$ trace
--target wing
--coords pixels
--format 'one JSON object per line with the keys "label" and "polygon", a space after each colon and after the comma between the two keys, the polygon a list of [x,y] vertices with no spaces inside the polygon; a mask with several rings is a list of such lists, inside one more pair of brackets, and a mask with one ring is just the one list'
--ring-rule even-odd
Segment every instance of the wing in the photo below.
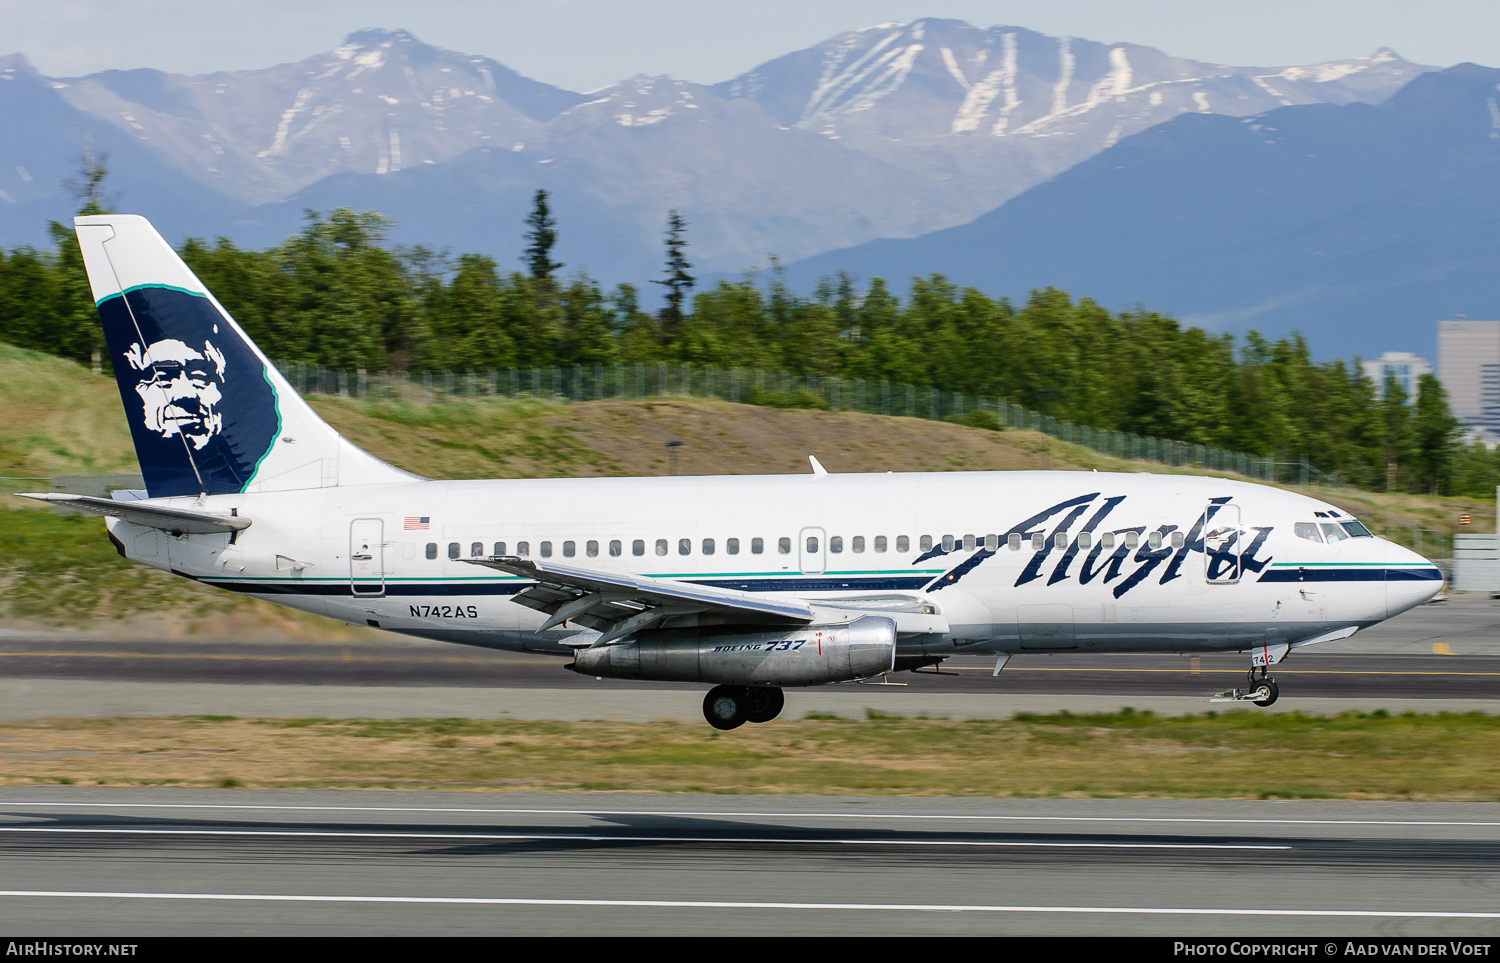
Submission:
{"label": "wing", "polygon": [[56,493],[17,493],[22,497],[61,504],[70,509],[103,516],[112,516],[136,524],[165,531],[174,535],[189,534],[231,533],[247,529],[252,523],[249,518],[163,506],[139,501],[123,501],[80,495]]}
{"label": "wing", "polygon": [[534,580],[538,584],[528,587],[513,598],[518,603],[550,615],[542,631],[571,620],[602,633],[590,644],[598,646],[663,623],[672,617],[709,614],[733,623],[798,625],[813,622],[814,611],[802,601],[776,597],[762,597],[670,579],[654,579],[556,564],[550,561],[508,555],[463,561]]}

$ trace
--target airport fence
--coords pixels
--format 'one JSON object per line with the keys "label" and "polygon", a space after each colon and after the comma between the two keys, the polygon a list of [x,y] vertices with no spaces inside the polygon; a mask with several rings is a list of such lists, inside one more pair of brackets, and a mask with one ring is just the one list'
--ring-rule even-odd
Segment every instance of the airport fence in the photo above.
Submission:
{"label": "airport fence", "polygon": [[329,394],[386,403],[437,404],[500,398],[526,398],[568,402],[642,399],[675,396],[711,398],[761,406],[859,412],[954,422],[976,427],[1036,431],[1115,459],[1228,472],[1255,479],[1288,483],[1338,485],[1339,480],[1316,469],[1304,457],[1290,462],[1209,446],[1076,424],[1012,403],[1002,397],[980,397],[931,387],[822,374],[662,364],[526,367],[487,370],[374,373],[284,362],[278,366],[290,383],[303,393]]}

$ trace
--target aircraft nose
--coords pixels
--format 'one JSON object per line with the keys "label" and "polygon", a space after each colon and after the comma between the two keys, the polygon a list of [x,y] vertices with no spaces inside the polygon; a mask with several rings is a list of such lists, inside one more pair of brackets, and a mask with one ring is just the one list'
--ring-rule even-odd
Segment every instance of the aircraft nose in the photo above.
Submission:
{"label": "aircraft nose", "polygon": [[1442,572],[1429,560],[1415,552],[1390,542],[1385,542],[1385,579],[1387,618],[1397,615],[1430,600],[1442,590],[1444,584]]}

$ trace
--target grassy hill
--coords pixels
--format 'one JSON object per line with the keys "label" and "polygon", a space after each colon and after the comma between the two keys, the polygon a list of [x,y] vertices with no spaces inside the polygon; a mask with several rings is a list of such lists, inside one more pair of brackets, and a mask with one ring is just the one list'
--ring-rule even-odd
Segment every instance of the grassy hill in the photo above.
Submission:
{"label": "grassy hill", "polygon": [[[855,413],[771,409],[689,398],[563,404],[499,400],[437,405],[382,405],[335,397],[312,396],[313,407],[355,443],[394,464],[433,478],[664,475],[674,470],[683,474],[804,473],[813,454],[832,472],[1054,469],[1190,472],[1109,458],[1030,431],[999,432],[947,423]],[[45,627],[150,635],[345,637],[356,629],[210,589],[127,562],[116,555],[97,518],[54,515],[34,503],[6,496],[0,500],[0,617],[9,627]],[[114,380],[56,358],[0,344],[0,472],[12,492],[46,488],[28,477],[137,471],[134,454]],[[1373,528],[1410,545],[1413,525],[1450,532],[1460,511],[1474,515],[1477,531],[1493,531],[1494,505],[1475,500],[1318,489],[1315,493],[1362,517]]]}

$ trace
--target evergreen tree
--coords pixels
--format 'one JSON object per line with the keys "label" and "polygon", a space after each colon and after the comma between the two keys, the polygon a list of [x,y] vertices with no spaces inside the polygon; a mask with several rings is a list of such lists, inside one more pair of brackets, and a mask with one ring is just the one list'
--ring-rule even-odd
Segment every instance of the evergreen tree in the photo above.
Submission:
{"label": "evergreen tree", "polygon": [[534,195],[532,209],[526,220],[529,229],[524,236],[528,243],[523,255],[532,279],[549,288],[555,272],[565,265],[551,261],[551,253],[557,239],[555,218],[552,216],[548,202],[549,192],[539,188]]}
{"label": "evergreen tree", "polygon": [[685,236],[686,223],[676,210],[670,210],[664,240],[667,251],[666,278],[653,280],[667,288],[666,303],[660,313],[663,337],[668,344],[674,344],[680,336],[684,320],[683,305],[687,295],[695,283],[695,278],[686,273],[692,266],[685,256],[686,241]]}
{"label": "evergreen tree", "polygon": [[1452,415],[1443,386],[1435,375],[1429,373],[1420,375],[1412,429],[1416,459],[1415,472],[1416,490],[1433,493],[1446,493],[1452,491],[1454,462],[1462,430],[1462,423]]}

